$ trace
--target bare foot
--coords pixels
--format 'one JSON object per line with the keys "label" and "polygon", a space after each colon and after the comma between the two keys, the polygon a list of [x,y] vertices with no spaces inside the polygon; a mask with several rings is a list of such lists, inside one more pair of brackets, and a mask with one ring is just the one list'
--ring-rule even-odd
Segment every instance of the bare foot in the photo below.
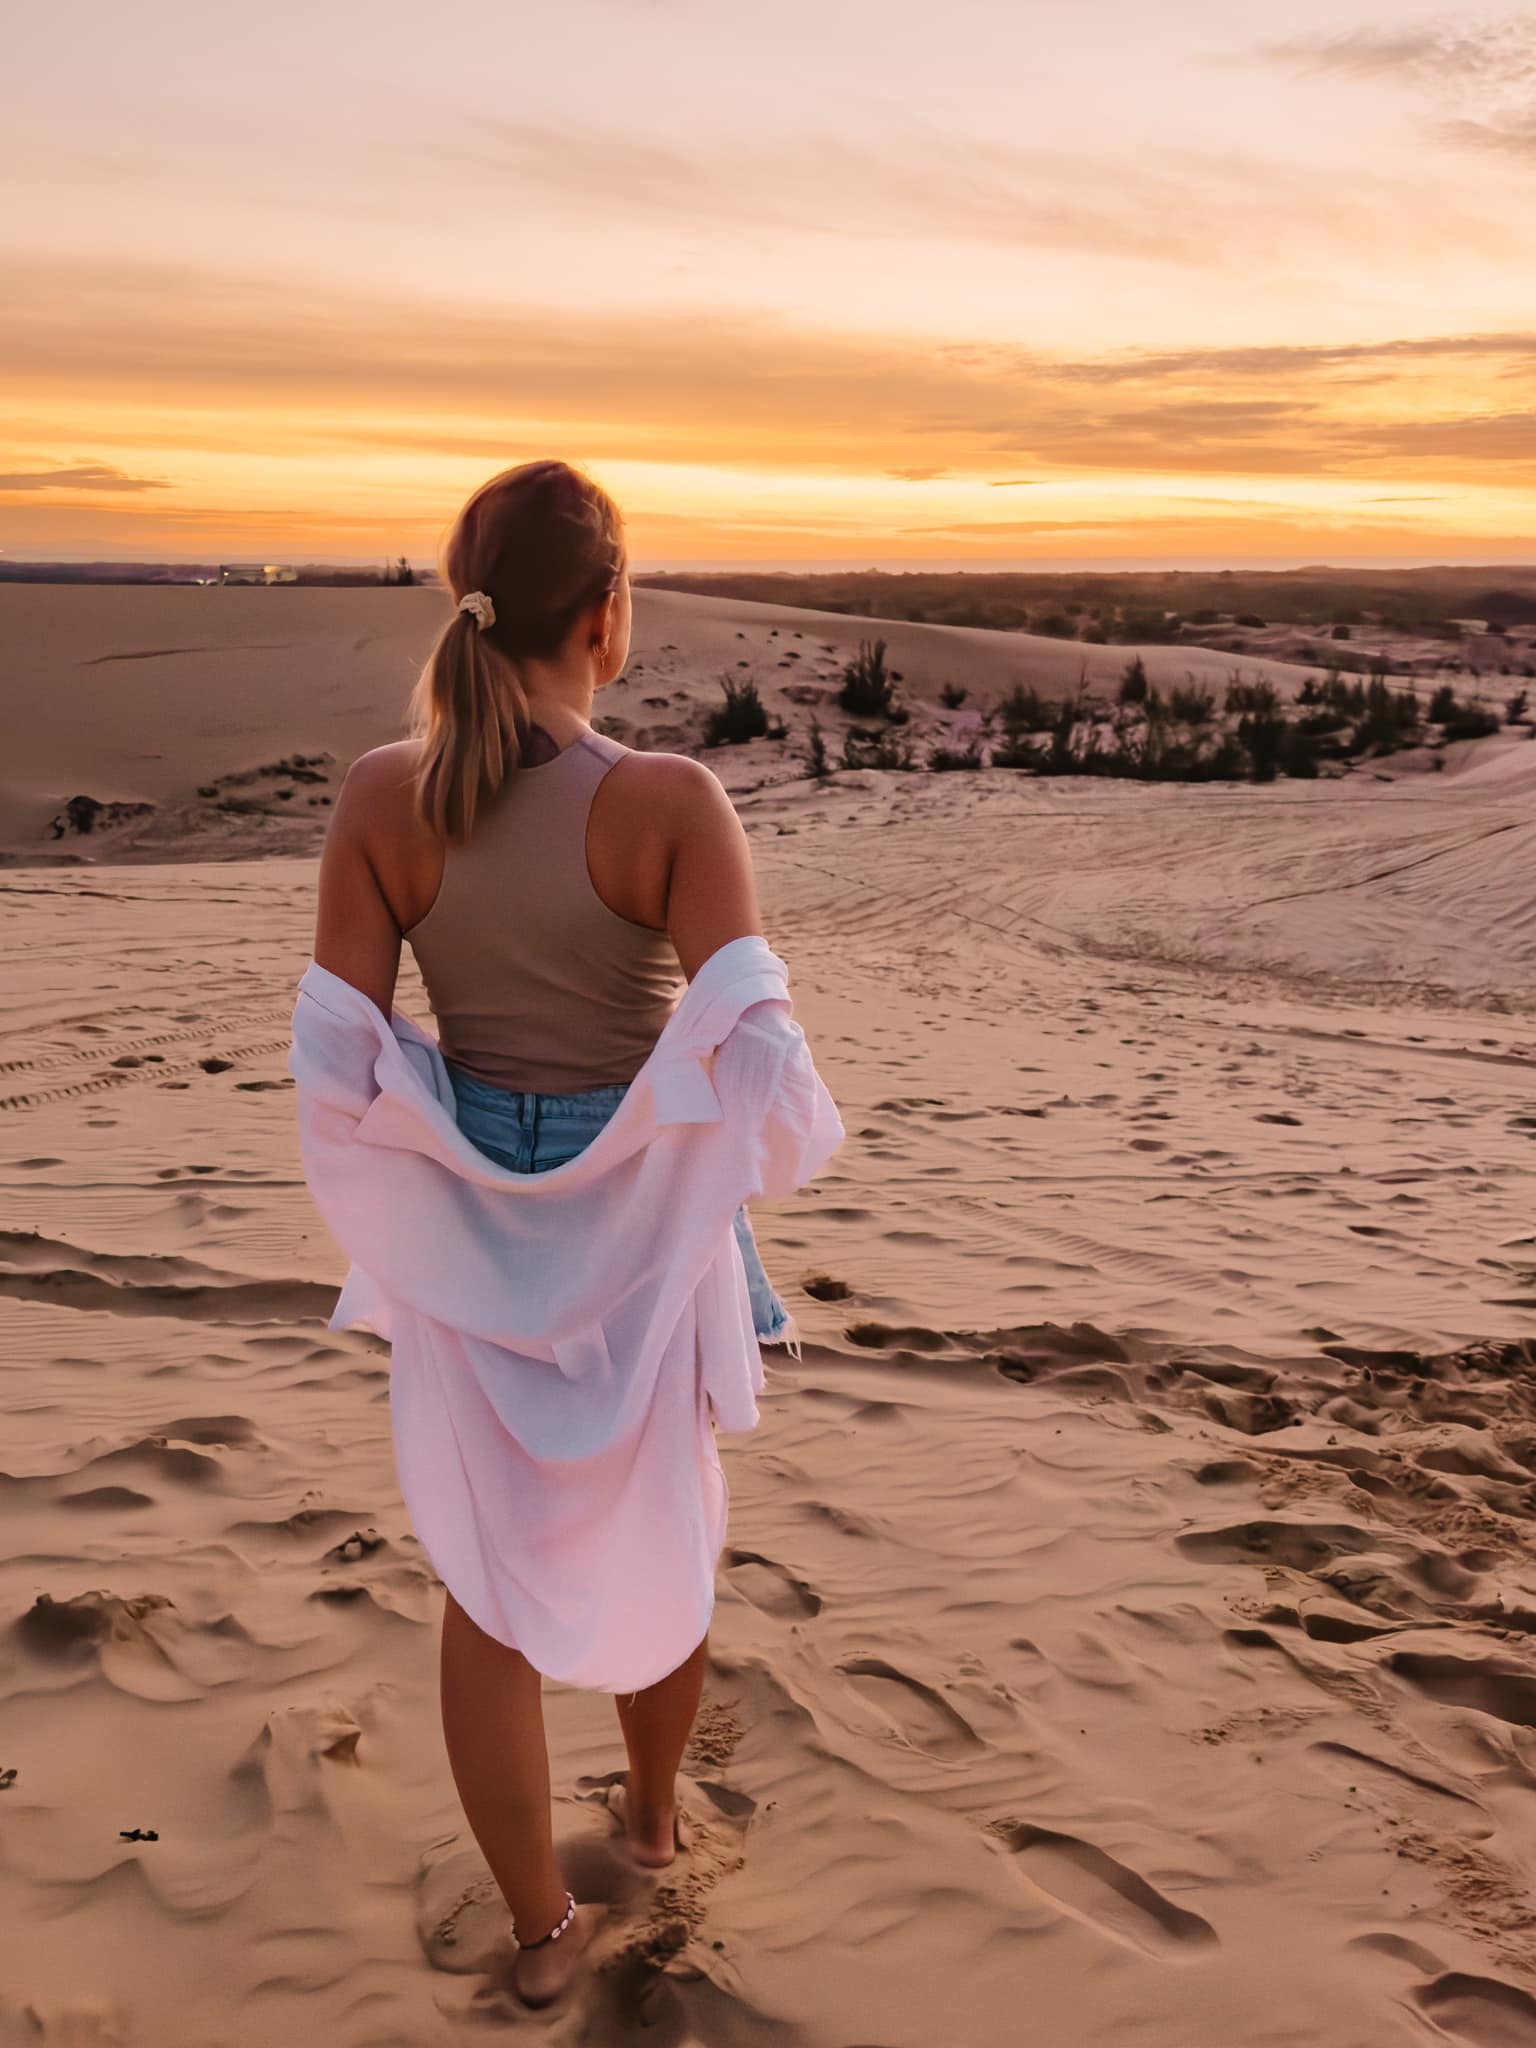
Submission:
{"label": "bare foot", "polygon": [[635,1861],[647,1868],[665,1868],[673,1862],[677,1851],[687,1849],[689,1842],[681,1812],[675,1805],[652,1813],[636,1814],[633,1826],[629,1818],[626,1783],[618,1782],[608,1788],[609,1809],[624,1823],[628,1849]]}
{"label": "bare foot", "polygon": [[519,1948],[513,1960],[512,1979],[514,1988],[525,2004],[534,2009],[541,2009],[557,2002],[574,1977],[579,1959],[596,1932],[598,1908],[578,1906],[573,1922],[557,1940],[531,1950]]}

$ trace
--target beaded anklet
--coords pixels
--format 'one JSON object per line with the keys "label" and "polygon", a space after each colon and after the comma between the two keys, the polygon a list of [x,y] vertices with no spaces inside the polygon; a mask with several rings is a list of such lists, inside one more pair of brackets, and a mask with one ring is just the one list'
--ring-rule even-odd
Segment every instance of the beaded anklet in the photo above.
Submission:
{"label": "beaded anklet", "polygon": [[549,1933],[535,1941],[527,1942],[519,1940],[518,1947],[520,1951],[536,1949],[556,1940],[568,1929],[574,1919],[576,1912],[576,1903],[572,1894],[567,1890],[568,1910],[558,1925]]}

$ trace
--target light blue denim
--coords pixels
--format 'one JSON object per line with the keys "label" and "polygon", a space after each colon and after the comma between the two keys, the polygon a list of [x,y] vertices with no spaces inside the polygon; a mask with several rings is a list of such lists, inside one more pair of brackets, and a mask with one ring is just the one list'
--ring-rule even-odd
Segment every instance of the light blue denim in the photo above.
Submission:
{"label": "light blue denim", "polygon": [[[477,1078],[450,1061],[446,1063],[455,1098],[458,1126],[468,1140],[496,1163],[515,1172],[540,1172],[564,1163],[582,1152],[617,1109],[627,1093],[627,1084],[610,1084],[571,1093],[542,1093],[504,1089]],[[790,1316],[763,1268],[745,1204],[733,1217],[735,1235],[742,1254],[756,1334],[761,1342],[777,1340],[789,1326]]]}

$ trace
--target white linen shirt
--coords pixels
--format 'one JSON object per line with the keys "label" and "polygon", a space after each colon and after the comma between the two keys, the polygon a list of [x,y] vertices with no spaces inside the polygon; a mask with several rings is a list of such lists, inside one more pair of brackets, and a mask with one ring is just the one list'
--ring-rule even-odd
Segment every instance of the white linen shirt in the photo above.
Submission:
{"label": "white linen shirt", "polygon": [[398,1478],[418,1538],[446,1588],[483,1631],[518,1648],[545,1675],[575,1686],[629,1694],[671,1673],[695,1648],[708,1628],[729,1500],[714,1435],[755,1428],[764,1369],[733,1219],[741,1202],[785,1196],[815,1176],[846,1134],[792,1011],[786,964],[755,934],[726,943],[700,967],[612,1117],[577,1157],[529,1174],[499,1167],[458,1130],[451,1080],[437,1042],[397,1009],[388,1020],[367,996],[313,960],[298,983],[290,1054],[305,1175],[319,1212],[350,1264],[329,1327],[368,1326],[392,1343],[391,1407]]}

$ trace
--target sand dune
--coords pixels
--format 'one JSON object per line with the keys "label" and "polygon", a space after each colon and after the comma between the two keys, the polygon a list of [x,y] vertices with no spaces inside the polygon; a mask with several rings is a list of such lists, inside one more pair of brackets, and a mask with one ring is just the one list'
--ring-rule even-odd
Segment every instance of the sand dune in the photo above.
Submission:
{"label": "sand dune", "polygon": [[[234,857],[310,850],[323,832],[323,800],[355,754],[399,736],[407,695],[447,610],[442,593],[427,589],[275,589],[136,586],[118,588],[0,585],[0,673],[12,715],[0,771],[0,847],[11,859],[98,854],[107,839],[116,858]],[[1080,646],[1039,636],[856,619],[836,614],[641,589],[635,592],[631,659],[597,708],[625,744],[693,750],[705,711],[723,702],[719,676],[750,670],[771,707],[802,733],[811,703],[824,702],[862,639],[884,638],[907,701],[932,710],[946,681],[967,685],[972,707],[1025,680],[1049,697],[1069,694],[1083,674],[1100,689],[1118,677],[1135,649]],[[1142,649],[1153,678],[1222,685],[1235,665],[1290,692],[1310,670],[1213,654],[1202,648]],[[102,820],[91,840],[48,838],[49,824],[78,793],[108,804],[154,806],[150,815]],[[799,774],[784,745],[761,741],[733,753],[726,775],[735,782]]]}
{"label": "sand dune", "polygon": [[[610,1907],[594,1974],[551,2038],[789,2047],[1359,2048],[1536,2041],[1531,1803],[1536,1784],[1536,1225],[1536,926],[1530,886],[1536,746],[1504,738],[1465,750],[1441,775],[1221,790],[860,773],[825,788],[737,765],[769,925],[850,1139],[815,1186],[756,1215],[765,1261],[806,1332],[801,1364],[771,1351],[763,1428],[725,1449],[733,1500],[703,1710],[684,1769],[694,1847],[658,1880],[626,1870],[606,1797],[624,1756],[607,1700],[550,1688],[558,1838],[573,1889]],[[436,1581],[397,1500],[383,1347],[322,1326],[341,1265],[303,1191],[283,1059],[293,986],[309,952],[312,858],[8,869],[4,874],[0,1452],[0,1819],[0,2044],[448,2044],[518,2020],[504,1989],[504,1919],[455,1801],[436,1719]],[[341,728],[303,722],[268,709],[139,790],[339,743]],[[678,601],[668,637],[696,694],[719,652]],[[381,734],[395,707],[376,701],[355,726]]]}

